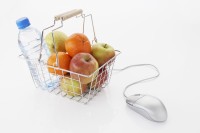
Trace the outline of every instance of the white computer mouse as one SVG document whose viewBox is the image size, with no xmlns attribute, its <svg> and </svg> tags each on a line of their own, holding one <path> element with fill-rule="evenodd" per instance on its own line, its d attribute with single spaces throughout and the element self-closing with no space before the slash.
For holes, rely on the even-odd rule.
<svg viewBox="0 0 200 133">
<path fill-rule="evenodd" d="M 167 120 L 167 111 L 163 103 L 158 98 L 148 95 L 138 94 L 134 94 L 136 95 L 132 95 L 128 97 L 127 96 L 126 102 L 131 109 L 132 109 L 143 116 L 152 121 L 159 122 L 163 122 Z"/>
</svg>

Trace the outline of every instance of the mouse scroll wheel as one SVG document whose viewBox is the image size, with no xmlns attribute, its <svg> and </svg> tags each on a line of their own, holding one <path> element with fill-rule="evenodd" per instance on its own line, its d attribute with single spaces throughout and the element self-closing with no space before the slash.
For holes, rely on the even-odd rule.
<svg viewBox="0 0 200 133">
<path fill-rule="evenodd" d="M 140 96 L 142 94 L 135 94 L 135 96 Z"/>
</svg>

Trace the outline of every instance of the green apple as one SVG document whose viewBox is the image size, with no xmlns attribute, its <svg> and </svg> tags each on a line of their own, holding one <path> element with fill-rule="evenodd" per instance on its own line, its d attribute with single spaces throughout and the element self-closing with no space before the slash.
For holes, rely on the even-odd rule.
<svg viewBox="0 0 200 133">
<path fill-rule="evenodd" d="M 87 85 L 85 84 L 79 84 L 81 83 L 76 80 L 72 79 L 69 77 L 65 77 L 61 79 L 60 86 L 61 90 L 68 94 L 68 95 L 73 96 L 79 96 L 85 92 L 87 88 Z"/>
<path fill-rule="evenodd" d="M 93 45 L 92 46 L 92 54 L 97 61 L 99 65 L 100 66 L 101 66 L 107 62 L 108 61 L 115 56 L 115 51 L 113 47 L 106 43 L 97 43 Z"/>
<path fill-rule="evenodd" d="M 59 52 L 66 52 L 65 47 L 65 42 L 67 38 L 67 35 L 64 33 L 60 31 L 54 31 L 53 33 L 55 45 L 55 48 L 54 48 L 53 38 L 52 36 L 52 32 L 48 33 L 45 37 L 45 41 L 47 45 L 50 52 L 51 53 L 55 53 L 55 49 L 56 48 L 56 51 Z"/>
</svg>

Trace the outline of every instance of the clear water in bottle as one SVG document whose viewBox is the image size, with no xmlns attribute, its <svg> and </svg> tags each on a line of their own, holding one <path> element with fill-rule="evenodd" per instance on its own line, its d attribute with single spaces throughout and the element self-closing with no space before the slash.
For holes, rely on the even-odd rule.
<svg viewBox="0 0 200 133">
<path fill-rule="evenodd" d="M 49 74 L 47 68 L 44 64 L 47 63 L 42 60 L 39 61 L 40 53 L 42 54 L 42 58 L 47 58 L 48 54 L 49 56 L 49 50 L 48 52 L 47 46 L 43 40 L 43 44 L 41 44 L 41 33 L 35 28 L 30 26 L 30 23 L 28 18 L 26 17 L 25 17 L 18 19 L 16 22 L 17 25 L 19 30 L 18 38 L 18 42 L 19 48 L 20 48 L 23 55 L 26 60 L 32 77 L 36 86 L 36 87 L 40 87 L 44 89 L 48 89 L 50 90 L 54 89 L 58 85 L 58 81 L 57 77 L 53 76 Z"/>
</svg>

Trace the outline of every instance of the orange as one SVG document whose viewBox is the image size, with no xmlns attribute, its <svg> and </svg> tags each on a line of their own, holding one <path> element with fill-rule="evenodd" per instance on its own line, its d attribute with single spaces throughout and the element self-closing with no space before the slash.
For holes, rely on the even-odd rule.
<svg viewBox="0 0 200 133">
<path fill-rule="evenodd" d="M 85 35 L 81 33 L 75 33 L 73 34 L 67 38 L 67 40 L 65 42 L 65 48 L 68 53 L 71 57 L 75 56 L 76 54 L 81 52 L 86 53 L 91 53 L 91 45 L 89 40 L 86 35 Z"/>
<path fill-rule="evenodd" d="M 55 67 L 56 68 L 48 67 L 48 71 L 51 73 L 59 75 L 64 75 L 68 72 L 58 69 L 60 68 L 65 70 L 69 70 L 69 66 L 71 59 L 71 57 L 67 54 L 64 52 L 58 52 L 58 59 L 59 65 L 56 65 L 56 53 L 54 53 L 48 58 L 47 65 Z"/>
</svg>

